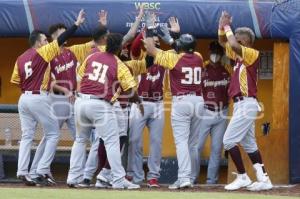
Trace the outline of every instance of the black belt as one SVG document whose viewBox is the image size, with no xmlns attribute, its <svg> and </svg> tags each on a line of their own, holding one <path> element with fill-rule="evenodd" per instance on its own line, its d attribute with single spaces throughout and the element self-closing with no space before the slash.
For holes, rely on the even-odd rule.
<svg viewBox="0 0 300 199">
<path fill-rule="evenodd" d="M 52 92 L 56 95 L 65 95 L 65 93 L 61 92 Z M 76 91 L 72 91 L 73 95 L 76 95 Z"/>
<path fill-rule="evenodd" d="M 242 101 L 246 98 L 243 96 L 235 96 L 237 97 L 233 97 L 234 104 L 235 103 L 241 101 Z M 249 97 L 250 98 L 252 98 L 256 99 L 256 97 L 250 96 Z"/>
<path fill-rule="evenodd" d="M 224 106 L 220 107 L 216 106 L 217 107 L 213 106 L 209 106 L 205 104 L 204 107 L 205 109 L 215 112 L 220 112 L 225 109 L 229 107 L 228 106 Z"/>
</svg>

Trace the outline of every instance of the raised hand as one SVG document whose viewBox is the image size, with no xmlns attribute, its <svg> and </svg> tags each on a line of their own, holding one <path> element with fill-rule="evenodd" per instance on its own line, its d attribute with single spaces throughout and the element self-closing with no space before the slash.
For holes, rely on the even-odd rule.
<svg viewBox="0 0 300 199">
<path fill-rule="evenodd" d="M 98 21 L 101 25 L 106 26 L 107 26 L 107 16 L 108 12 L 104 10 L 100 10 L 102 11 L 98 12 Z"/>
<path fill-rule="evenodd" d="M 141 5 L 139 13 L 137 17 L 138 19 L 142 19 L 142 18 L 144 15 L 144 7 L 142 6 Z"/>
<path fill-rule="evenodd" d="M 170 17 L 169 20 L 170 27 L 169 30 L 173 32 L 178 33 L 180 32 L 180 26 L 177 18 L 175 17 Z"/>
<path fill-rule="evenodd" d="M 159 37 L 166 43 L 169 45 L 173 45 L 171 44 L 175 41 L 174 40 L 171 36 L 169 30 L 167 26 L 162 26 L 160 27 L 159 27 L 157 32 Z"/>
<path fill-rule="evenodd" d="M 230 15 L 227 11 L 222 11 L 221 18 L 220 16 L 219 23 L 219 29 L 221 29 L 225 26 L 227 25 L 231 25 L 232 21 L 232 17 Z"/>
<path fill-rule="evenodd" d="M 149 28 L 154 28 L 155 26 L 156 16 L 154 12 L 152 12 L 146 11 L 145 14 L 145 19 L 146 27 Z"/>
<path fill-rule="evenodd" d="M 75 23 L 75 25 L 80 26 L 83 22 L 84 24 L 85 18 L 85 14 L 84 9 L 81 9 L 78 15 L 77 19 Z"/>
</svg>

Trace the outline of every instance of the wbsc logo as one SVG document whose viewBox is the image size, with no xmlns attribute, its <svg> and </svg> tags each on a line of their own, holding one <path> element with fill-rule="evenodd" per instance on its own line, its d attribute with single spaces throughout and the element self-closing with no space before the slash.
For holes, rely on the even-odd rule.
<svg viewBox="0 0 300 199">
<path fill-rule="evenodd" d="M 159 26 L 162 26 L 167 24 L 165 23 L 161 23 L 160 21 L 160 17 L 158 17 L 162 14 L 160 10 L 161 8 L 161 3 L 159 2 L 141 2 L 137 1 L 139 2 L 134 2 L 135 10 L 135 14 L 139 12 L 140 8 L 143 7 L 145 11 L 146 10 L 149 10 L 156 13 L 156 21 Z M 126 27 L 131 28 L 133 24 L 133 22 L 126 22 Z M 145 27 L 145 21 L 143 17 L 141 21 L 141 26 L 142 28 Z"/>
<path fill-rule="evenodd" d="M 160 2 L 135 2 L 135 8 L 138 10 L 143 6 L 145 10 L 159 10 L 160 8 L 160 4 L 161 6 Z"/>
</svg>

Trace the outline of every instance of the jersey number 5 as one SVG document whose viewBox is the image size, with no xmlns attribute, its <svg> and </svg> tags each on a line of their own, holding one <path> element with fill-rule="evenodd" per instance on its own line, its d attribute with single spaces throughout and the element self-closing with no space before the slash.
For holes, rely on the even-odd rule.
<svg viewBox="0 0 300 199">
<path fill-rule="evenodd" d="M 181 84 L 200 84 L 201 82 L 201 68 L 199 67 L 194 68 L 188 67 L 182 67 L 182 73 L 186 74 L 185 75 L 185 79 L 181 79 Z"/>
<path fill-rule="evenodd" d="M 93 81 L 97 81 L 103 84 L 104 84 L 106 75 L 108 68 L 108 66 L 104 64 L 98 63 L 100 62 L 92 62 L 92 67 L 94 68 L 93 73 L 89 74 L 88 80 L 89 79 Z"/>
<path fill-rule="evenodd" d="M 26 62 L 24 65 L 25 75 L 25 79 L 29 78 L 31 76 L 33 72 L 32 68 L 31 67 L 32 62 L 30 61 Z"/>
</svg>

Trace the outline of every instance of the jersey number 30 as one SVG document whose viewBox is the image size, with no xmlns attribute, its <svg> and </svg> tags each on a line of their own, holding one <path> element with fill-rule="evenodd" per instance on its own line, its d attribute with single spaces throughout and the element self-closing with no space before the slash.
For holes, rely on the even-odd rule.
<svg viewBox="0 0 300 199">
<path fill-rule="evenodd" d="M 188 67 L 182 67 L 182 73 L 186 74 L 185 75 L 185 79 L 181 79 L 181 84 L 200 84 L 201 82 L 201 68 L 199 67 L 194 68 Z"/>
<path fill-rule="evenodd" d="M 92 62 L 92 67 L 94 68 L 93 73 L 89 74 L 88 79 L 93 81 L 97 81 L 103 84 L 105 83 L 106 74 L 108 69 L 108 66 L 104 64 L 97 62 L 93 61 L 95 62 Z"/>
</svg>

